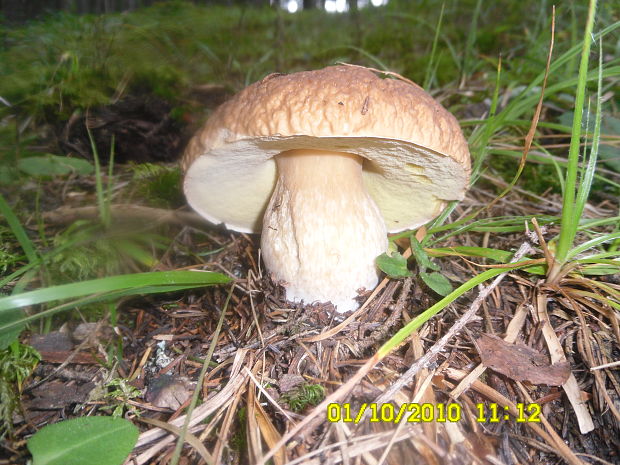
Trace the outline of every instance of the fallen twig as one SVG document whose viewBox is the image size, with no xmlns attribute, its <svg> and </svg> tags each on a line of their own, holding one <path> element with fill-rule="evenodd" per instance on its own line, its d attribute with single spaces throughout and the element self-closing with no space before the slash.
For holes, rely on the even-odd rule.
<svg viewBox="0 0 620 465">
<path fill-rule="evenodd" d="M 209 223 L 196 213 L 186 211 L 157 208 L 127 204 L 116 204 L 110 206 L 110 212 L 112 220 L 120 222 L 135 222 L 151 224 L 179 224 L 201 229 L 209 228 Z M 43 220 L 47 223 L 55 224 L 59 225 L 70 224 L 78 220 L 91 219 L 95 219 L 99 217 L 100 213 L 98 207 L 94 206 L 86 207 L 62 207 L 52 211 L 47 212 L 43 214 Z"/>
</svg>

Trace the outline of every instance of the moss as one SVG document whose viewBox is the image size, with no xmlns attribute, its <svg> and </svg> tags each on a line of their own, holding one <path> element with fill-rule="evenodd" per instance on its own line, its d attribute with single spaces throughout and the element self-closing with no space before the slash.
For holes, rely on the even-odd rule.
<svg viewBox="0 0 620 465">
<path fill-rule="evenodd" d="M 175 208 L 184 204 L 184 196 L 181 187 L 181 172 L 179 166 L 166 166 L 149 163 L 132 165 L 133 174 L 132 185 L 134 189 L 134 195 L 151 205 L 160 207 L 165 206 Z"/>
<path fill-rule="evenodd" d="M 290 409 L 295 412 L 302 412 L 309 406 L 316 406 L 325 398 L 325 391 L 324 387 L 318 384 L 303 384 L 282 395 L 280 400 L 288 405 Z"/>
</svg>

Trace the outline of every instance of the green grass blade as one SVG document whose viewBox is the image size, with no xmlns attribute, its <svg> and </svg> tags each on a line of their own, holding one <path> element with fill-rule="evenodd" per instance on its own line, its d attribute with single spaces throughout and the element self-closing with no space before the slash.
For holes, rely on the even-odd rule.
<svg viewBox="0 0 620 465">
<path fill-rule="evenodd" d="M 170 465 L 177 465 L 179 461 L 187 432 L 193 412 L 197 404 L 202 390 L 198 387 L 203 385 L 204 379 L 215 349 L 223 324 L 230 300 L 234 290 L 234 286 L 231 286 L 215 330 L 200 372 L 196 385 L 197 386 L 194 391 L 188 409 L 187 414 L 174 450 Z"/>
<path fill-rule="evenodd" d="M 458 204 L 458 202 L 454 201 L 449 203 L 446 207 L 440 214 L 440 215 L 430 222 L 427 226 L 427 234 L 424 238 L 421 243 L 424 246 L 431 240 L 434 233 L 446 229 L 450 229 L 450 225 L 444 227 L 444 224 L 447 219 L 454 210 Z M 463 219 L 459 221 L 464 224 L 468 219 Z M 398 234 L 393 237 L 397 238 Z"/>
<path fill-rule="evenodd" d="M 436 257 L 456 256 L 459 257 L 477 257 L 489 259 L 499 263 L 505 263 L 511 259 L 513 252 L 496 249 L 480 247 L 462 246 L 455 246 L 457 247 L 433 248 L 429 248 L 425 249 L 429 256 Z M 546 267 L 539 265 L 531 265 L 523 268 L 523 271 L 533 274 L 544 275 L 546 270 Z M 523 258 L 528 260 L 531 258 L 525 257 Z"/>
<path fill-rule="evenodd" d="M 576 260 L 575 262 L 581 265 L 578 269 L 579 275 L 592 276 L 597 276 L 612 275 L 620 273 L 620 261 L 616 259 L 617 260 L 603 260 L 590 263 L 588 262 L 583 262 L 580 260 Z"/>
<path fill-rule="evenodd" d="M 28 316 L 21 316 L 17 319 L 14 312 L 22 310 L 20 309 L 13 309 L 0 311 L 0 339 L 18 329 L 21 330 L 25 325 L 41 319 L 50 317 L 56 314 L 83 306 L 95 303 L 117 301 L 123 298 L 138 295 L 142 295 L 173 292 L 186 290 L 202 286 L 203 285 L 164 285 L 137 287 L 137 288 L 93 294 L 55 306 Z M 4 315 L 13 315 L 12 319 L 7 318 L 5 322 Z"/>
<path fill-rule="evenodd" d="M 85 124 L 90 143 L 94 161 L 97 203 L 102 224 L 107 228 L 110 224 L 110 211 L 107 204 L 106 199 L 105 191 L 103 186 L 101 164 L 96 144 L 87 122 Z"/>
<path fill-rule="evenodd" d="M 172 271 L 168 272 L 153 272 L 122 275 L 50 287 L 0 298 L 0 337 L 26 324 L 79 306 L 97 302 L 115 300 L 123 297 L 156 293 L 170 292 L 218 284 L 225 284 L 231 281 L 229 277 L 219 273 L 195 271 Z M 58 306 L 44 310 L 35 314 L 18 318 L 4 318 L 4 315 L 13 314 L 15 310 L 30 305 L 55 302 L 64 300 L 71 300 Z"/>
<path fill-rule="evenodd" d="M 0 212 L 4 217 L 23 250 L 29 262 L 32 263 L 38 261 L 38 255 L 32 242 L 18 219 L 2 194 L 0 194 Z"/>
<path fill-rule="evenodd" d="M 432 79 L 434 74 L 435 61 L 436 57 L 436 51 L 442 25 L 443 18 L 445 7 L 445 2 L 443 2 L 440 12 L 439 18 L 435 29 L 435 33 L 430 56 L 426 71 L 424 80 L 423 84 L 423 88 L 428 91 Z"/>
<path fill-rule="evenodd" d="M 620 262 L 617 262 L 617 259 L 620 258 L 620 251 L 614 250 L 616 251 L 611 251 L 598 253 L 584 257 L 576 261 L 580 263 L 588 263 L 592 262 L 593 264 L 596 260 L 605 259 L 610 257 L 614 258 L 614 262 L 620 265 Z"/>
<path fill-rule="evenodd" d="M 502 61 L 500 56 L 498 61 L 496 74 L 495 85 L 493 96 L 487 119 L 472 134 L 468 142 L 471 147 L 475 157 L 470 183 L 471 186 L 476 182 L 481 173 L 482 166 L 489 153 L 489 142 L 495 131 L 496 127 L 493 122 L 495 119 L 498 105 L 501 80 Z"/>
<path fill-rule="evenodd" d="M 561 265 L 566 261 L 569 250 L 573 243 L 577 230 L 580 212 L 576 211 L 575 202 L 575 193 L 577 185 L 577 175 L 579 164 L 582 119 L 585 100 L 585 95 L 588 72 L 589 57 L 592 39 L 592 33 L 597 0 L 590 0 L 586 25 L 584 36 L 575 101 L 575 107 L 568 159 L 568 165 L 566 173 L 566 187 L 564 191 L 561 223 L 559 237 L 555 254 L 555 260 Z M 599 80 L 602 72 L 599 68 Z"/>
<path fill-rule="evenodd" d="M 224 284 L 230 282 L 231 278 L 220 273 L 192 271 L 170 271 L 168 272 L 151 272 L 121 275 L 49 287 L 0 298 L 0 312 L 10 309 L 86 296 L 92 294 L 104 293 L 116 291 L 127 291 L 154 286 L 188 286 L 197 287 L 214 284 Z"/>
<path fill-rule="evenodd" d="M 559 219 L 553 216 L 543 215 L 545 216 L 528 215 L 524 216 L 506 217 L 487 218 L 468 223 L 463 220 L 460 220 L 450 224 L 431 229 L 429 229 L 428 234 L 434 234 L 441 231 L 451 231 L 441 236 L 424 242 L 424 246 L 430 246 L 444 241 L 450 237 L 469 231 L 503 233 L 520 232 L 524 231 L 524 223 L 530 221 L 534 216 L 541 225 L 555 222 Z"/>
<path fill-rule="evenodd" d="M 508 270 L 505 268 L 498 268 L 485 271 L 467 281 L 445 297 L 413 319 L 399 331 L 382 346 L 378 349 L 377 354 L 380 359 L 387 355 L 409 337 L 411 333 L 421 327 L 427 321 L 468 291 L 480 284 Z M 516 263 L 511 268 L 512 270 L 528 266 Z"/>
<path fill-rule="evenodd" d="M 367 58 L 375 64 L 377 68 L 383 71 L 389 71 L 390 67 L 385 63 L 381 59 L 367 51 L 359 47 L 352 45 L 342 45 L 344 46 L 332 47 L 323 52 L 327 52 L 341 49 L 345 49 L 352 50 Z"/>
<path fill-rule="evenodd" d="M 601 132 L 602 106 L 602 44 L 599 43 L 600 47 L 599 52 L 599 76 L 596 103 L 597 101 L 597 108 L 595 116 L 595 123 L 594 132 L 592 138 L 592 143 L 586 163 L 583 169 L 577 193 L 575 216 L 579 218 L 582 216 L 584 208 L 589 196 L 596 167 Z"/>
<path fill-rule="evenodd" d="M 465 256 L 487 258 L 499 262 L 505 262 L 509 260 L 512 255 L 512 252 L 496 249 L 482 247 L 462 246 L 458 246 L 454 247 L 432 248 L 424 249 L 431 257 L 456 256 Z"/>
<path fill-rule="evenodd" d="M 466 46 L 463 57 L 461 80 L 464 80 L 471 72 L 470 66 L 472 55 L 477 38 L 478 20 L 481 12 L 482 0 L 477 0 L 471 21 L 467 39 Z"/>
<path fill-rule="evenodd" d="M 620 238 L 620 232 L 614 232 L 616 233 L 607 234 L 590 240 L 585 242 L 574 248 L 567 253 L 567 261 L 574 257 L 583 252 L 596 246 L 604 243 L 613 241 Z"/>
<path fill-rule="evenodd" d="M 583 230 L 585 229 L 606 226 L 612 225 L 613 226 L 618 226 L 620 223 L 620 216 L 613 216 L 615 217 L 605 218 L 585 219 L 581 220 L 579 230 Z"/>
<path fill-rule="evenodd" d="M 111 140 L 110 156 L 109 160 L 107 177 L 108 176 L 106 188 L 105 193 L 104 203 L 104 207 L 108 217 L 107 220 L 111 222 L 111 216 L 110 216 L 112 200 L 113 184 L 113 174 L 115 158 L 115 136 L 113 133 Z"/>
</svg>

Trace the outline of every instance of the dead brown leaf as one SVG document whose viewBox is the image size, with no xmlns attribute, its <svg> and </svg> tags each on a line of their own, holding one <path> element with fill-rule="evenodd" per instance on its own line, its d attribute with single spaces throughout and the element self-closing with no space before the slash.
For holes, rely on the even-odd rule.
<svg viewBox="0 0 620 465">
<path fill-rule="evenodd" d="M 517 381 L 527 381 L 533 384 L 544 384 L 554 386 L 562 385 L 568 378 L 570 374 L 570 365 L 566 362 L 550 364 L 547 356 L 525 345 L 508 343 L 498 337 L 483 333 L 476 342 L 483 364 L 497 372 Z"/>
<path fill-rule="evenodd" d="M 195 387 L 195 383 L 191 383 L 186 377 L 176 377 L 168 374 L 164 374 L 155 378 L 150 381 L 146 396 L 146 400 L 156 407 L 165 408 L 169 408 L 173 410 L 177 410 L 190 398 Z"/>
</svg>

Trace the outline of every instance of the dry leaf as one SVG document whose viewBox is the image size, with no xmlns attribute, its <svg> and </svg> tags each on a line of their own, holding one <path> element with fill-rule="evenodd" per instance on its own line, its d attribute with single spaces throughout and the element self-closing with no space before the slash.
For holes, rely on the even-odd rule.
<svg viewBox="0 0 620 465">
<path fill-rule="evenodd" d="M 175 377 L 167 374 L 151 379 L 146 395 L 146 400 L 156 407 L 165 408 L 176 410 L 190 398 L 195 388 L 195 383 L 191 383 L 187 378 L 181 377 Z"/>
<path fill-rule="evenodd" d="M 548 356 L 540 353 L 525 345 L 508 343 L 498 337 L 486 334 L 482 334 L 480 338 L 476 341 L 483 365 L 516 381 L 527 381 L 533 384 L 543 384 L 555 386 L 562 385 L 570 375 L 570 367 L 567 361 L 550 365 Z"/>
</svg>

